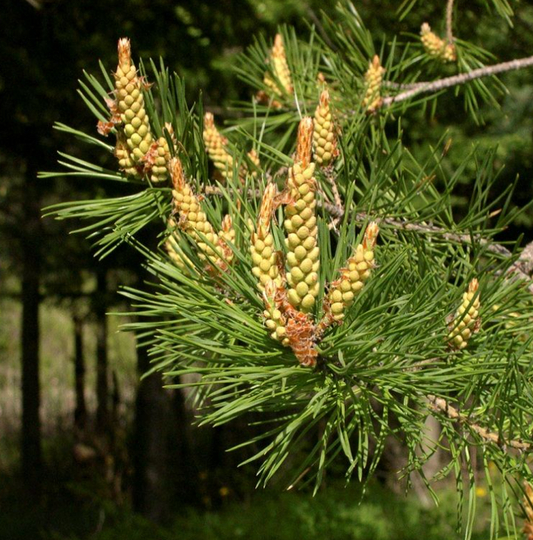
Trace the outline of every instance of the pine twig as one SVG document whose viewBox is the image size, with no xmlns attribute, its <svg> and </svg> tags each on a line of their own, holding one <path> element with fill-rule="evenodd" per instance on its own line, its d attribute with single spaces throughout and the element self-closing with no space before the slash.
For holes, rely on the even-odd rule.
<svg viewBox="0 0 533 540">
<path fill-rule="evenodd" d="M 330 38 L 328 34 L 325 30 L 320 19 L 316 14 L 313 9 L 307 6 L 306 11 L 308 16 L 312 20 L 316 27 L 321 37 L 331 50 L 337 51 L 337 48 Z"/>
<path fill-rule="evenodd" d="M 473 237 L 490 252 L 501 255 L 507 258 L 511 257 L 512 253 L 505 247 L 500 244 L 494 243 L 484 238 L 477 236 L 472 237 L 471 235 L 448 232 L 441 228 L 430 224 L 421 224 L 405 222 L 391 218 L 383 218 L 376 221 L 394 226 L 404 230 L 432 234 L 438 234 L 442 239 L 463 243 L 470 243 Z M 528 289 L 533 295 L 533 283 L 523 265 L 524 258 L 512 263 L 507 272 L 509 274 L 515 274 L 519 277 L 529 282 Z M 530 243 L 531 250 L 533 252 L 533 247 Z M 368 215 L 363 218 L 368 220 Z"/>
<path fill-rule="evenodd" d="M 505 62 L 491 66 L 487 66 L 473 70 L 468 72 L 419 85 L 393 96 L 389 96 L 383 99 L 382 106 L 388 107 L 395 103 L 407 100 L 421 93 L 436 92 L 453 86 L 460 85 L 479 78 L 490 76 L 513 70 L 523 69 L 527 67 L 533 66 L 533 56 Z"/>
<path fill-rule="evenodd" d="M 446 26 L 447 40 L 449 44 L 452 44 L 454 39 L 453 36 L 452 26 L 453 18 L 453 8 L 454 0 L 448 0 L 447 4 L 446 15 Z"/>
<path fill-rule="evenodd" d="M 444 413 L 449 419 L 458 421 L 461 424 L 465 425 L 474 432 L 478 434 L 481 438 L 488 442 L 504 447 L 508 447 L 522 451 L 529 451 L 533 450 L 533 446 L 529 443 L 519 440 L 502 440 L 498 434 L 476 423 L 470 421 L 466 415 L 460 413 L 458 409 L 454 407 L 445 399 L 431 394 L 425 396 L 429 402 L 430 408 L 435 411 Z M 433 364 L 440 360 L 437 358 L 431 358 L 417 363 L 409 368 L 408 371 L 416 371 L 427 365 Z"/>
<path fill-rule="evenodd" d="M 459 410 L 451 405 L 443 398 L 431 394 L 426 396 L 430 404 L 430 407 L 435 411 L 444 413 L 449 419 L 458 421 L 458 423 L 466 425 L 469 429 L 479 435 L 484 440 L 491 443 L 521 451 L 532 451 L 532 445 L 520 440 L 503 440 L 499 435 L 476 423 L 471 422 L 466 415 L 461 414 Z"/>
<path fill-rule="evenodd" d="M 392 88 L 400 90 L 407 90 L 421 87 L 429 83 L 426 81 L 417 82 L 409 83 L 399 83 L 392 81 L 383 81 L 382 86 L 386 88 Z M 351 114 L 354 114 L 354 111 L 350 111 Z"/>
</svg>

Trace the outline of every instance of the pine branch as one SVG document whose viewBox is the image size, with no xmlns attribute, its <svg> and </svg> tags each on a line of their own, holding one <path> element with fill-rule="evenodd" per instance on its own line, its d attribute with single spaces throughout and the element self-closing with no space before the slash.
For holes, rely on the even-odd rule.
<svg viewBox="0 0 533 540">
<path fill-rule="evenodd" d="M 388 88 L 392 88 L 400 90 L 408 90 L 421 87 L 430 83 L 426 81 L 407 83 L 399 83 L 392 81 L 383 81 L 381 86 Z M 353 114 L 354 114 L 354 111 L 349 111 Z M 348 117 L 348 115 L 345 116 Z"/>
<path fill-rule="evenodd" d="M 382 106 L 388 107 L 395 103 L 407 100 L 421 93 L 436 92 L 454 86 L 463 84 L 476 79 L 494 75 L 508 71 L 522 69 L 533 66 L 533 56 L 505 62 L 491 66 L 487 66 L 464 73 L 435 81 L 421 84 L 394 96 L 390 96 L 383 99 Z"/>
<path fill-rule="evenodd" d="M 438 234 L 442 239 L 463 243 L 469 243 L 474 239 L 478 241 L 481 245 L 486 247 L 488 251 L 508 258 L 513 255 L 506 247 L 481 237 L 449 232 L 441 228 L 431 224 L 420 224 L 407 222 L 391 218 L 371 218 L 380 223 L 385 223 L 404 230 L 432 234 Z M 526 246 L 531 249 L 526 255 L 522 254 L 521 258 L 517 261 L 511 264 L 507 271 L 508 274 L 515 274 L 520 278 L 530 282 L 528 286 L 529 291 L 533 294 L 533 283 L 524 266 L 524 260 L 528 260 L 531 265 L 533 265 L 533 243 Z M 357 220 L 365 221 L 369 219 L 368 215 L 360 212 L 357 216 Z"/>
<path fill-rule="evenodd" d="M 447 40 L 449 44 L 453 43 L 452 19 L 453 19 L 453 8 L 454 0 L 448 0 L 447 4 L 446 15 L 446 26 Z"/>
<path fill-rule="evenodd" d="M 522 451 L 529 451 L 533 448 L 531 444 L 518 440 L 503 440 L 499 435 L 480 425 L 470 421 L 466 415 L 461 414 L 459 410 L 452 406 L 444 399 L 431 394 L 426 396 L 430 403 L 430 407 L 435 411 L 444 413 L 450 419 L 458 421 L 461 424 L 467 425 L 469 429 L 476 433 L 483 439 L 488 442 L 495 444 L 503 448 L 508 447 Z"/>
</svg>

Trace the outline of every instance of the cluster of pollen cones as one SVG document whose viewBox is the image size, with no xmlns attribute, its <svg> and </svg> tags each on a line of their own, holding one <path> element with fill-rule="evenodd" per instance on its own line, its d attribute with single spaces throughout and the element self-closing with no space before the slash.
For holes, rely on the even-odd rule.
<svg viewBox="0 0 533 540">
<path fill-rule="evenodd" d="M 331 174 L 338 154 L 338 131 L 331 108 L 329 91 L 322 79 L 320 98 L 313 118 L 305 117 L 300 121 L 294 160 L 288 171 L 285 189 L 280 193 L 274 183 L 268 183 L 263 192 L 257 222 L 250 225 L 249 248 L 252 264 L 252 272 L 263 301 L 263 320 L 271 338 L 292 350 L 302 366 L 314 366 L 319 355 L 318 346 L 327 328 L 342 323 L 376 266 L 374 253 L 379 231 L 377 223 L 372 222 L 366 227 L 361 243 L 356 245 L 335 279 L 326 288 L 321 309 L 317 305 L 320 289 L 320 254 L 316 208 L 318 185 L 315 175 L 317 166 L 323 168 L 325 174 Z M 225 215 L 219 228 L 212 225 L 202 207 L 202 199 L 187 180 L 177 153 L 178 144 L 172 126 L 168 123 L 158 138 L 153 135 L 143 96 L 147 83 L 139 76 L 131 57 L 131 47 L 128 39 L 124 38 L 118 42 L 118 65 L 115 74 L 114 98 L 107 101 L 112 115 L 108 122 L 99 122 L 98 129 L 105 136 L 114 129 L 117 139 L 115 153 L 121 169 L 128 175 L 149 178 L 153 184 L 172 180 L 172 214 L 169 219 L 170 234 L 164 244 L 171 258 L 183 271 L 194 271 L 194 266 L 181 247 L 182 234 L 186 234 L 193 244 L 207 271 L 216 279 L 220 272 L 227 272 L 236 262 L 234 249 L 236 235 L 231 215 Z M 208 154 L 221 178 L 235 177 L 244 181 L 247 175 L 255 176 L 260 169 L 259 157 L 255 151 L 249 152 L 244 163 L 235 158 L 228 141 L 216 128 L 213 115 L 207 112 L 204 117 L 203 141 Z M 457 350 L 465 348 L 470 338 L 480 328 L 478 282 L 474 278 L 464 294 L 462 304 L 449 322 L 448 342 Z M 294 92 L 281 35 L 277 35 L 269 59 L 271 69 L 265 76 L 265 85 L 279 98 Z M 381 106 L 380 91 L 384 69 L 375 55 L 365 76 L 366 88 L 363 104 L 369 113 Z M 283 207 L 283 227 L 285 231 L 285 250 L 278 250 L 271 227 L 279 206 Z M 440 46 L 427 28 L 423 27 L 423 40 L 436 51 Z"/>
</svg>

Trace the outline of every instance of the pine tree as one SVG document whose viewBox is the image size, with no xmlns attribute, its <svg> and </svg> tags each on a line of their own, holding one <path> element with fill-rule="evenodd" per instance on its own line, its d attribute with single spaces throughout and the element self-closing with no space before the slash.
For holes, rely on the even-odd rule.
<svg viewBox="0 0 533 540">
<path fill-rule="evenodd" d="M 455 221 L 451 198 L 465 168 L 445 176 L 445 141 L 432 150 L 431 159 L 421 162 L 402 144 L 401 116 L 410 108 L 436 103 L 436 92 L 454 86 L 464 97 L 467 110 L 475 116 L 479 99 L 491 100 L 501 84 L 491 75 L 533 65 L 533 57 L 485 67 L 478 46 L 454 38 L 452 30 L 453 1 L 449 0 L 446 19 L 446 41 L 424 26 L 421 40 L 401 45 L 388 39 L 378 47 L 352 4 L 339 5 L 335 15 L 324 15 L 320 36 L 312 30 L 305 41 L 288 28 L 282 28 L 272 44 L 260 39 L 243 56 L 235 72 L 251 86 L 251 103 L 240 104 L 241 116 L 229 129 L 216 129 L 213 115 L 185 102 L 184 82 L 161 65 L 140 63 L 140 77 L 128 61 L 135 85 L 126 91 L 102 65 L 100 78 L 86 73 L 82 96 L 99 121 L 100 132 L 115 138 L 112 143 L 58 124 L 58 128 L 120 158 L 107 169 L 62 153 L 63 173 L 50 173 L 121 182 L 137 187 L 135 193 L 119 198 L 67 203 L 49 210 L 59 218 L 91 219 L 91 224 L 81 230 L 96 235 L 99 254 L 106 255 L 124 241 L 143 253 L 154 282 L 151 292 L 123 289 L 143 320 L 128 326 L 150 346 L 153 368 L 170 377 L 193 374 L 200 378 L 194 387 L 204 423 L 219 425 L 251 412 L 264 419 L 264 433 L 242 443 L 261 448 L 249 461 L 258 461 L 259 485 L 265 485 L 289 459 L 288 486 L 320 485 L 325 469 L 335 460 L 345 462 L 347 479 L 354 475 L 361 481 L 372 477 L 389 436 L 397 437 L 409 452 L 404 474 L 420 473 L 430 490 L 433 480 L 455 475 L 460 499 L 468 498 L 465 536 L 471 533 L 475 507 L 474 453 L 482 465 L 495 509 L 532 479 L 528 458 L 533 447 L 531 394 L 533 357 L 531 303 L 532 286 L 517 245 L 498 245 L 496 236 L 524 211 L 509 206 L 513 185 L 491 199 L 495 179 L 494 152 L 467 157 L 477 168 L 468 210 Z M 424 477 L 422 467 L 437 449 L 445 451 L 448 461 L 434 479 Z M 137 234 L 150 224 L 159 224 L 160 248 L 156 253 L 142 245 Z M 447 61 L 456 74 L 433 80 L 422 79 L 427 63 Z M 427 440 L 423 426 L 430 414 L 442 424 L 440 440 Z M 512 14 L 506 0 L 487 2 L 508 20 Z M 504 525 L 514 528 L 512 506 L 504 503 Z M 492 535 L 500 530 L 499 513 L 493 511 Z M 504 481 L 495 484 L 493 463 Z M 147 126 L 136 139 L 133 131 Z M 128 117 L 125 106 L 136 108 Z"/>
</svg>

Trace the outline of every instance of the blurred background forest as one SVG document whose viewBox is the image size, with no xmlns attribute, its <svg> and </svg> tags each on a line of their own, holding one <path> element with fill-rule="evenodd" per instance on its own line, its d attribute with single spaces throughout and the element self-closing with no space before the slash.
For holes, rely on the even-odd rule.
<svg viewBox="0 0 533 540">
<path fill-rule="evenodd" d="M 227 453 L 246 425 L 232 425 L 213 429 L 194 426 L 194 411 L 184 392 L 163 390 L 160 375 L 139 378 L 150 367 L 146 353 L 135 346 L 134 336 L 117 331 L 126 318 L 105 315 L 129 310 L 118 292 L 120 284 L 140 285 L 144 278 L 137 254 L 125 246 L 99 262 L 83 234 L 69 235 L 75 224 L 40 218 L 44 206 L 67 200 L 86 200 L 126 192 L 129 186 L 89 185 L 82 179 L 36 179 L 37 171 L 57 170 L 57 147 L 97 163 L 98 152 L 91 156 L 51 125 L 58 121 L 89 132 L 97 126 L 76 90 L 84 70 L 97 73 L 99 59 L 110 71 L 116 68 L 116 39 L 131 37 L 135 58 L 164 58 L 167 66 L 185 79 L 190 103 L 202 98 L 205 108 L 227 119 L 238 113 L 227 107 L 237 100 L 249 100 L 253 93 L 231 72 L 236 58 L 261 33 L 270 41 L 280 24 L 293 25 L 303 37 L 313 25 L 321 32 L 321 9 L 334 18 L 336 0 L 125 0 L 5 0 L 0 18 L 0 457 L 0 539 L 134 538 L 293 538 L 298 533 L 310 538 L 389 538 L 410 538 L 423 533 L 426 538 L 454 537 L 455 503 L 428 508 L 427 494 L 419 493 L 409 499 L 399 498 L 404 488 L 390 472 L 402 466 L 401 450 L 391 448 L 379 474 L 380 482 L 361 506 L 358 485 L 345 489 L 333 470 L 324 490 L 313 500 L 308 493 L 281 493 L 275 484 L 268 492 L 254 493 L 254 468 L 236 467 L 246 456 L 245 450 Z M 452 171 L 473 147 L 498 147 L 494 167 L 501 170 L 498 183 L 503 187 L 521 177 L 513 202 L 522 206 L 533 197 L 533 68 L 503 75 L 508 92 L 496 97 L 500 106 L 481 105 L 480 122 L 473 122 L 452 90 L 440 96 L 436 110 L 413 109 L 403 118 L 404 142 L 419 159 L 445 134 L 450 143 L 446 165 Z M 529 1 L 514 1 L 513 27 L 508 27 L 478 1 L 458 1 L 455 33 L 493 52 L 495 62 L 530 56 L 533 50 L 533 7 Z M 443 35 L 445 2 L 433 0 L 420 1 L 406 18 L 399 20 L 396 10 L 400 3 L 390 0 L 358 0 L 355 4 L 377 43 L 394 36 L 413 41 L 426 20 Z M 508 231 L 508 238 L 533 238 L 533 220 L 524 217 Z M 466 200 L 472 171 L 466 170 L 462 189 Z M 463 194 L 457 193 L 456 206 L 460 213 Z M 480 522 L 477 533 L 481 536 L 487 523 Z M 443 77 L 453 68 L 442 66 Z"/>
</svg>

